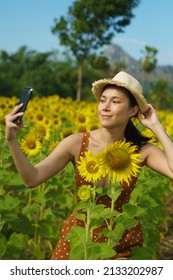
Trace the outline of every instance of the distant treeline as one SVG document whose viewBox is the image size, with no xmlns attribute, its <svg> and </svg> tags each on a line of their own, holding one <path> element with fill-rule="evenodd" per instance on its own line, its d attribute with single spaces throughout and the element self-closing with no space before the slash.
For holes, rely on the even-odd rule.
<svg viewBox="0 0 173 280">
<path fill-rule="evenodd" d="M 52 51 L 50 52 L 40 53 L 33 50 L 29 50 L 26 46 L 22 46 L 16 53 L 10 54 L 3 50 L 0 53 L 0 96 L 15 96 L 19 97 L 24 87 L 29 86 L 33 87 L 35 96 L 47 96 L 57 94 L 64 98 L 68 96 L 72 97 L 74 100 L 76 97 L 77 77 L 77 66 L 74 59 L 68 55 L 64 55 L 58 52 Z M 100 72 L 92 67 L 91 64 L 86 62 L 84 66 L 83 82 L 82 89 L 82 99 L 92 99 L 91 89 L 91 85 L 94 80 L 100 78 Z"/>
</svg>

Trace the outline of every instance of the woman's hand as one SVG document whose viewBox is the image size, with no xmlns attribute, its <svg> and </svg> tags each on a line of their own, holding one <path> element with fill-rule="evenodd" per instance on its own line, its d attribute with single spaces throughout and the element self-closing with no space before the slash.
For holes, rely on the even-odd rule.
<svg viewBox="0 0 173 280">
<path fill-rule="evenodd" d="M 150 129 L 151 130 L 153 130 L 156 125 L 160 124 L 160 122 L 158 118 L 155 110 L 151 104 L 147 104 L 149 105 L 149 109 L 144 113 L 143 114 L 139 111 L 137 116 L 141 124 L 146 127 Z"/>
<path fill-rule="evenodd" d="M 18 123 L 18 125 L 14 123 L 14 120 L 18 117 L 24 116 L 22 115 L 25 113 L 21 112 L 18 113 L 19 109 L 22 108 L 23 104 L 22 102 L 20 105 L 15 106 L 15 108 L 5 117 L 6 129 L 6 140 L 7 142 L 12 140 L 16 138 L 17 133 L 19 129 L 20 128 L 25 127 L 23 123 L 22 121 L 19 125 Z"/>
</svg>

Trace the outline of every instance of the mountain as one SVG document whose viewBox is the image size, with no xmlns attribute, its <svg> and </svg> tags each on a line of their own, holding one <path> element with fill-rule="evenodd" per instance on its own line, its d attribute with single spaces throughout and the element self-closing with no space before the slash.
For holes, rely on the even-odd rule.
<svg viewBox="0 0 173 280">
<path fill-rule="evenodd" d="M 119 46 L 117 45 L 109 45 L 103 50 L 103 55 L 107 57 L 109 62 L 112 67 L 116 68 L 116 64 L 117 66 L 121 63 L 122 63 L 124 64 L 124 68 L 122 70 L 126 71 L 130 74 L 134 75 L 140 81 L 144 88 L 147 92 L 149 88 L 151 83 L 156 83 L 159 79 L 163 79 L 169 82 L 169 84 L 172 90 L 173 90 L 173 66 L 169 65 L 165 66 L 161 66 L 157 65 L 156 69 L 151 73 L 149 74 L 145 73 L 142 68 L 139 61 L 134 59 L 133 57 L 132 57 Z"/>
</svg>

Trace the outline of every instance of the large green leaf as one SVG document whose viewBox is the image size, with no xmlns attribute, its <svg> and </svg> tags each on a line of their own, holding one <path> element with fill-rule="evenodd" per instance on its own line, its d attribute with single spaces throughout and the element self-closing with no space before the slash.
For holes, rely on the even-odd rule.
<svg viewBox="0 0 173 280">
<path fill-rule="evenodd" d="M 26 237 L 24 234 L 18 233 L 20 234 L 13 232 L 10 237 L 8 242 L 8 246 L 9 245 L 13 246 L 21 250 L 25 247 Z"/>
<path fill-rule="evenodd" d="M 130 204 L 127 204 L 123 205 L 123 212 L 128 214 L 131 218 L 132 216 L 132 218 L 136 216 L 140 216 L 146 212 L 145 209 L 142 208 L 138 206 Z"/>
<path fill-rule="evenodd" d="M 7 241 L 4 235 L 0 232 L 0 254 L 1 258 L 6 252 L 7 248 Z"/>
<path fill-rule="evenodd" d="M 24 233 L 27 234 L 32 234 L 33 232 L 33 228 L 32 223 L 26 216 L 22 214 L 18 214 L 18 216 L 17 216 L 15 221 L 11 221 L 9 222 L 10 224 L 13 228 L 14 229 L 18 232 Z"/>
<path fill-rule="evenodd" d="M 19 198 L 18 197 L 14 197 L 8 194 L 4 196 L 0 196 L 0 212 L 4 211 L 9 212 L 10 212 L 18 206 L 21 202 Z"/>
</svg>

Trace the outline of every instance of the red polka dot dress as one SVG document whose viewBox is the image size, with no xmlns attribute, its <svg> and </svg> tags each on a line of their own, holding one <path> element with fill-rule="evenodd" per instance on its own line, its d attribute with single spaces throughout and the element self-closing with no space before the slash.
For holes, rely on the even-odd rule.
<svg viewBox="0 0 173 280">
<path fill-rule="evenodd" d="M 125 231 L 122 238 L 119 242 L 115 248 L 116 253 L 112 259 L 125 258 L 131 257 L 132 253 L 132 248 L 138 246 L 142 246 L 143 242 L 143 237 L 142 233 L 141 224 L 138 222 L 137 226 Z M 69 240 L 65 240 L 68 234 L 73 226 L 83 226 L 83 222 L 77 219 L 74 215 L 73 212 L 65 222 L 61 232 L 59 241 L 56 246 L 52 255 L 51 260 L 69 260 L 70 245 Z M 129 185 L 127 183 L 123 183 L 121 193 L 117 200 L 115 204 L 115 209 L 121 212 L 124 204 L 129 202 L 131 192 L 133 191 L 137 178 L 133 178 Z M 93 241 L 98 242 L 106 242 L 107 238 L 103 236 L 100 237 L 100 234 L 106 226 L 104 222 L 102 226 L 94 230 Z M 84 156 L 84 154 L 88 149 L 89 139 L 90 135 L 88 131 L 87 133 L 83 133 L 83 137 L 81 149 L 80 156 Z M 103 204 L 107 207 L 110 207 L 111 201 L 109 197 L 106 195 L 99 198 L 98 197 L 97 204 Z M 81 185 L 88 184 L 79 174 L 78 170 L 76 170 L 76 183 L 77 191 Z"/>
</svg>

